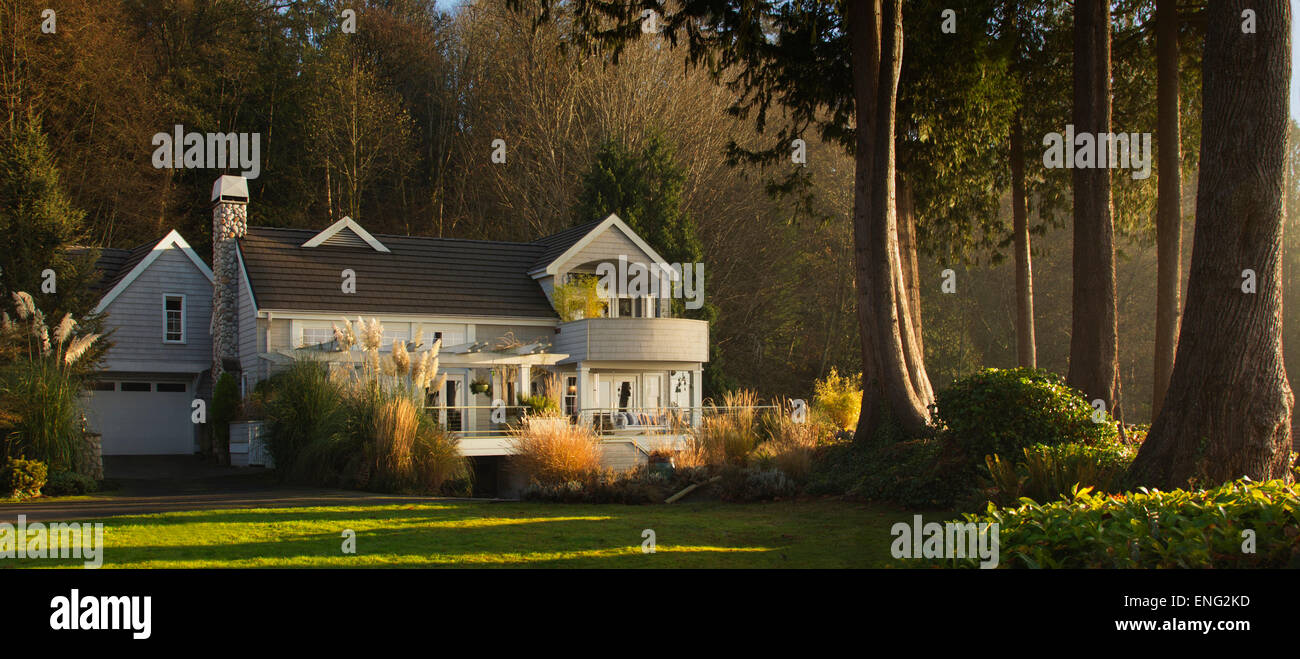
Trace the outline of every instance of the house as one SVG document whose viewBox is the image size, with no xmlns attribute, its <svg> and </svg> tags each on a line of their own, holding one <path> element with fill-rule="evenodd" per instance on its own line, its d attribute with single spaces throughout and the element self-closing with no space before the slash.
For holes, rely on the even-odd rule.
<svg viewBox="0 0 1300 659">
<path fill-rule="evenodd" d="M 564 412 L 608 431 L 614 461 L 642 459 L 647 445 L 636 438 L 668 426 L 670 417 L 682 423 L 699 423 L 702 367 L 708 359 L 708 323 L 672 316 L 671 287 L 635 297 L 613 291 L 604 317 L 562 321 L 552 300 L 556 287 L 578 274 L 594 274 L 604 264 L 663 269 L 663 259 L 616 215 L 526 243 L 383 235 L 374 235 L 347 217 L 320 231 L 250 226 L 247 184 L 241 176 L 221 176 L 213 186 L 213 265 L 210 272 L 177 235 L 171 234 L 143 257 L 139 249 L 105 254 L 139 274 L 119 278 L 100 306 L 107 312 L 117 345 L 110 352 L 110 372 L 122 364 L 144 373 L 183 373 L 192 391 L 202 394 L 223 371 L 235 373 L 244 393 L 305 352 L 344 366 L 361 362 L 360 351 L 333 351 L 334 325 L 359 317 L 378 319 L 384 327 L 383 350 L 422 333 L 428 343 L 441 338 L 440 371 L 448 376 L 440 391 L 428 391 L 427 406 L 449 430 L 460 434 L 463 454 L 489 459 L 508 453 L 502 425 L 491 420 L 494 401 L 516 410 L 523 396 L 541 392 L 546 378 L 558 379 Z M 106 452 L 142 453 L 164 445 L 108 438 L 136 436 L 150 420 L 147 415 L 109 412 L 127 393 L 115 388 L 110 405 L 94 392 Z M 162 401 L 154 387 L 155 399 L 137 404 L 179 406 L 182 401 Z M 173 342 L 177 322 L 184 328 L 181 343 Z M 189 446 L 179 436 L 167 447 Z"/>
<path fill-rule="evenodd" d="M 197 450 L 198 429 L 192 420 L 192 401 L 197 397 L 207 398 L 211 382 L 206 376 L 211 367 L 212 347 L 209 330 L 213 281 L 212 271 L 175 230 L 157 242 L 144 244 L 132 249 L 102 249 L 96 265 L 102 276 L 97 285 L 101 296 L 95 311 L 106 313 L 105 330 L 112 330 L 113 346 L 105 358 L 103 375 L 89 387 L 85 410 L 88 427 L 102 432 L 102 450 L 105 455 L 190 454 Z"/>
</svg>

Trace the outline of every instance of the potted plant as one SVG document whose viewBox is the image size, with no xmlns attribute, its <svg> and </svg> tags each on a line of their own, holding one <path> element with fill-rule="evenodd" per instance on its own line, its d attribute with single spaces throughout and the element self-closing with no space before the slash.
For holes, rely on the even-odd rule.
<svg viewBox="0 0 1300 659">
<path fill-rule="evenodd" d="M 657 473 L 667 477 L 671 477 L 675 471 L 674 458 L 674 452 L 670 449 L 666 447 L 661 447 L 653 450 L 648 454 L 649 462 L 649 471 L 652 473 Z"/>
<path fill-rule="evenodd" d="M 490 388 L 490 384 L 488 381 L 481 378 L 477 378 L 470 384 L 469 388 L 472 393 L 479 394 L 484 394 L 488 392 Z"/>
</svg>

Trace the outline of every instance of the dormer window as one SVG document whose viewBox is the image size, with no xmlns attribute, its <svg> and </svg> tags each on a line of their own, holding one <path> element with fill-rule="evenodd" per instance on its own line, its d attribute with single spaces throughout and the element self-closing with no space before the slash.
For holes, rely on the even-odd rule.
<svg viewBox="0 0 1300 659">
<path fill-rule="evenodd" d="M 177 294 L 168 294 L 163 297 L 164 307 L 164 343 L 185 343 L 185 296 Z"/>
</svg>

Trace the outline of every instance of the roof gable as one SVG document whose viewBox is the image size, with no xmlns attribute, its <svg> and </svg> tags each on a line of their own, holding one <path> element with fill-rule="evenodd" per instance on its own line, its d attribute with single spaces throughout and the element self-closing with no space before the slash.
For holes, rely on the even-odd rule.
<svg viewBox="0 0 1300 659">
<path fill-rule="evenodd" d="M 202 260 L 176 230 L 172 230 L 161 240 L 146 251 L 147 244 L 136 248 L 126 255 L 117 274 L 108 284 L 109 289 L 93 311 L 97 313 L 101 312 L 119 296 L 164 253 L 170 249 L 180 249 L 211 284 L 214 278 L 212 270 Z M 113 250 L 118 253 L 124 250 Z"/>
<path fill-rule="evenodd" d="M 666 265 L 664 259 L 619 217 L 615 214 L 611 214 L 602 221 L 573 228 L 542 240 L 552 240 L 543 256 L 530 270 L 529 274 L 535 278 L 557 275 L 563 267 L 600 236 L 609 231 L 619 231 L 649 258 L 650 263 Z"/>
<path fill-rule="evenodd" d="M 389 248 L 375 238 L 361 226 L 349 217 L 345 217 L 313 237 L 301 245 L 302 247 L 311 248 L 323 245 L 349 247 L 357 247 L 368 246 L 376 251 L 386 253 L 390 252 Z"/>
</svg>

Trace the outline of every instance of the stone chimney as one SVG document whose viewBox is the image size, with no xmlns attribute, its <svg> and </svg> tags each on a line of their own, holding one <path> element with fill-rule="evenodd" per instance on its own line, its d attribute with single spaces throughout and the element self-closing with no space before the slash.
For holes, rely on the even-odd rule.
<svg viewBox="0 0 1300 659">
<path fill-rule="evenodd" d="M 212 243 L 213 247 L 212 268 L 214 273 L 211 329 L 213 351 L 212 376 L 214 385 L 224 371 L 239 371 L 239 284 L 240 280 L 236 241 L 245 234 L 247 226 L 247 204 L 249 196 L 246 179 L 240 176 L 224 175 L 216 180 L 212 189 L 213 219 Z"/>
</svg>

